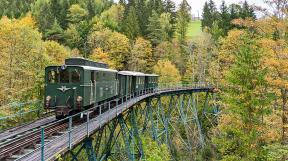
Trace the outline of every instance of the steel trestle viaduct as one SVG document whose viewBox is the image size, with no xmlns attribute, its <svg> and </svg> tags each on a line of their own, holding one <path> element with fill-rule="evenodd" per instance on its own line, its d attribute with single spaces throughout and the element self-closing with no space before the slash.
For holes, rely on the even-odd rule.
<svg viewBox="0 0 288 161">
<path fill-rule="evenodd" d="M 167 85 L 152 91 L 150 90 L 142 91 L 135 95 L 130 95 L 110 101 L 100 105 L 99 111 L 95 112 L 96 107 L 90 109 L 80 113 L 52 123 L 48 125 L 40 127 L 37 133 L 39 141 L 37 148 L 14 159 L 23 160 L 29 161 L 34 160 L 54 160 L 64 154 L 70 154 L 69 159 L 73 161 L 81 160 L 85 152 L 85 159 L 91 161 L 106 160 L 110 157 L 116 156 L 122 160 L 141 160 L 145 159 L 145 155 L 143 145 L 142 135 L 151 136 L 151 138 L 159 144 L 166 144 L 170 151 L 173 151 L 173 144 L 172 135 L 177 135 L 178 139 L 183 143 L 185 149 L 190 151 L 203 148 L 205 145 L 205 137 L 202 130 L 202 123 L 200 122 L 199 115 L 205 115 L 210 111 L 217 111 L 208 100 L 213 99 L 215 88 L 207 83 L 197 83 L 188 85 Z M 49 128 L 59 125 L 65 131 L 59 132 L 55 137 Z M 83 120 L 76 123 L 77 118 Z M 197 96 L 201 94 L 201 100 Z M 181 126 L 181 132 L 178 130 Z M 201 107 L 201 114 L 199 111 Z"/>
</svg>

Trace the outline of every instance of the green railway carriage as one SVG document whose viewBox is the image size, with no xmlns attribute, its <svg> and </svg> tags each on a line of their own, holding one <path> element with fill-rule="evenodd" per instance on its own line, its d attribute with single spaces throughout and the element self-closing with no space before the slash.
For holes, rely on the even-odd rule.
<svg viewBox="0 0 288 161">
<path fill-rule="evenodd" d="M 75 111 L 80 111 L 90 106 L 113 98 L 118 95 L 118 88 L 117 71 L 106 68 L 105 64 L 97 63 L 81 58 L 72 58 L 67 60 L 66 58 L 65 65 L 61 66 L 52 66 L 46 67 L 45 72 L 45 108 L 54 108 L 56 112 L 56 117 L 66 116 Z"/>
<path fill-rule="evenodd" d="M 120 95 L 125 95 L 130 94 L 137 93 L 144 90 L 145 88 L 145 74 L 140 72 L 128 71 L 122 71 L 118 72 L 118 73 L 120 88 Z"/>
<path fill-rule="evenodd" d="M 145 74 L 145 89 L 154 89 L 158 87 L 158 81 L 159 75 L 153 74 Z"/>
<path fill-rule="evenodd" d="M 133 92 L 138 93 L 145 90 L 145 74 L 140 72 L 134 72 L 134 76 L 132 78 L 132 90 Z"/>
<path fill-rule="evenodd" d="M 119 88 L 119 96 L 122 97 L 126 95 L 128 95 L 132 93 L 132 79 L 133 75 L 129 72 L 124 71 L 120 71 L 119 73 L 118 71 Z"/>
</svg>

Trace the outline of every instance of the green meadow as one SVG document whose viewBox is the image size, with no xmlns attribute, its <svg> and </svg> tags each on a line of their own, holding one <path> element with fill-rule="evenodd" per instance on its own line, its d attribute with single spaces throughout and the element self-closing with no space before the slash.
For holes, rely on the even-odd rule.
<svg viewBox="0 0 288 161">
<path fill-rule="evenodd" d="M 188 38 L 192 38 L 199 35 L 199 33 L 200 35 L 202 31 L 201 30 L 201 21 L 199 20 L 193 20 L 189 23 L 187 35 Z"/>
</svg>

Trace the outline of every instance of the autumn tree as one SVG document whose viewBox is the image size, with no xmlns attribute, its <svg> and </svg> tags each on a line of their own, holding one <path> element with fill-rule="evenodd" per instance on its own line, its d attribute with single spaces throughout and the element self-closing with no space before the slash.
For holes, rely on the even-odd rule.
<svg viewBox="0 0 288 161">
<path fill-rule="evenodd" d="M 99 48 L 95 48 L 92 52 L 89 57 L 89 59 L 93 60 L 97 62 L 102 62 L 108 64 L 108 65 L 110 68 L 114 68 L 115 66 L 114 62 L 110 60 L 112 59 L 110 58 L 109 54 L 104 52 L 103 49 Z"/>
<path fill-rule="evenodd" d="M 155 62 L 159 61 L 160 60 L 168 60 L 172 62 L 177 68 L 180 72 L 181 73 L 185 70 L 184 61 L 184 57 L 181 57 L 181 51 L 181 47 L 179 42 L 177 39 L 173 39 L 170 43 L 170 41 L 164 41 L 159 44 L 154 48 L 153 53 L 154 53 L 153 56 Z"/>
<path fill-rule="evenodd" d="M 50 63 L 55 65 L 56 64 L 61 65 L 65 63 L 65 59 L 69 57 L 70 55 L 70 51 L 66 48 L 58 43 L 54 41 L 45 41 L 43 44 L 44 49 L 45 53 L 48 57 L 48 59 Z"/>
<path fill-rule="evenodd" d="M 42 72 L 45 66 L 46 57 L 43 51 L 42 45 L 41 34 L 37 31 L 35 23 L 31 15 L 27 15 L 27 16 L 21 19 L 17 20 L 13 19 L 13 20 L 3 17 L 0 21 L 0 55 L 1 59 L 0 66 L 1 79 L 0 77 L 1 87 L 0 95 L 1 99 L 0 105 L 1 103 L 2 105 L 15 100 L 26 100 L 29 98 L 34 99 L 42 96 L 38 93 L 40 89 L 43 84 L 43 76 Z"/>
<path fill-rule="evenodd" d="M 278 96 L 279 102 L 279 106 L 281 106 L 282 112 L 282 143 L 287 145 L 288 139 L 288 127 L 287 129 L 288 121 L 288 112 L 287 103 L 288 99 L 287 76 L 287 67 L 288 69 L 287 60 L 287 54 L 288 56 L 287 47 L 287 26 L 286 22 L 287 18 L 287 14 L 286 9 L 287 5 L 286 1 L 267 1 L 267 3 L 275 9 L 272 13 L 266 12 L 267 18 L 254 21 L 253 19 L 239 19 L 234 21 L 234 24 L 238 25 L 241 27 L 245 27 L 257 33 L 258 36 L 260 36 L 258 42 L 265 52 L 265 64 L 269 70 L 267 77 L 268 82 L 272 87 L 276 96 Z"/>
<path fill-rule="evenodd" d="M 175 66 L 170 61 L 166 60 L 161 60 L 157 62 L 157 63 L 154 67 L 154 72 L 160 76 L 159 81 L 159 83 L 165 84 L 169 84 L 178 83 L 181 81 L 181 77 L 179 72 Z"/>
<path fill-rule="evenodd" d="M 106 30 L 92 32 L 88 37 L 88 43 L 90 48 L 92 49 L 99 48 L 103 49 L 103 52 L 109 54 L 109 57 L 113 63 L 111 64 L 113 64 L 112 68 L 119 70 L 127 68 L 127 63 L 129 55 L 129 47 L 130 49 L 129 39 L 124 35 L 117 32 L 115 32 L 106 29 Z"/>
<path fill-rule="evenodd" d="M 214 144 L 217 146 L 223 160 L 260 160 L 265 158 L 265 152 L 263 148 L 265 142 L 262 137 L 264 132 L 261 130 L 264 126 L 263 117 L 267 112 L 270 101 L 270 96 L 267 90 L 268 85 L 266 79 L 267 71 L 263 65 L 263 51 L 257 44 L 257 43 L 249 33 L 244 32 L 241 36 L 237 38 L 240 43 L 236 46 L 236 50 L 231 50 L 225 55 L 233 55 L 232 62 L 230 59 L 230 64 L 224 77 L 225 86 L 230 88 L 225 88 L 224 99 L 225 112 L 220 118 L 213 140 Z"/>
<path fill-rule="evenodd" d="M 151 73 L 153 69 L 152 69 L 154 64 L 153 62 L 152 47 L 151 43 L 147 40 L 144 39 L 140 37 L 136 39 L 135 43 L 132 47 L 131 52 L 131 56 L 129 62 L 129 69 L 135 71 L 140 71 L 146 73 Z"/>
</svg>

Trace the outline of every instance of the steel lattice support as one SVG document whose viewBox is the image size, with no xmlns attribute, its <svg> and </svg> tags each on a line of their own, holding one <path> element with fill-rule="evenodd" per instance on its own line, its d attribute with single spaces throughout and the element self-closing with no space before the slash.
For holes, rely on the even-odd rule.
<svg viewBox="0 0 288 161">
<path fill-rule="evenodd" d="M 194 157 L 195 151 L 200 150 L 205 146 L 205 136 L 202 127 L 202 115 L 209 117 L 207 114 L 211 111 L 209 101 L 211 97 L 209 92 L 204 93 L 190 92 L 181 92 L 173 94 L 158 95 L 148 98 L 141 102 L 139 102 L 128 110 L 120 114 L 116 118 L 100 128 L 98 131 L 89 138 L 84 141 L 80 147 L 70 151 L 72 157 L 71 160 L 77 161 L 79 156 L 84 153 L 87 158 L 91 161 L 102 160 L 106 160 L 110 158 L 114 160 L 143 160 L 145 157 L 141 138 L 146 134 L 159 144 L 166 144 L 171 152 L 175 151 L 174 142 L 176 137 L 181 144 L 182 148 L 189 152 L 189 156 Z"/>
</svg>

